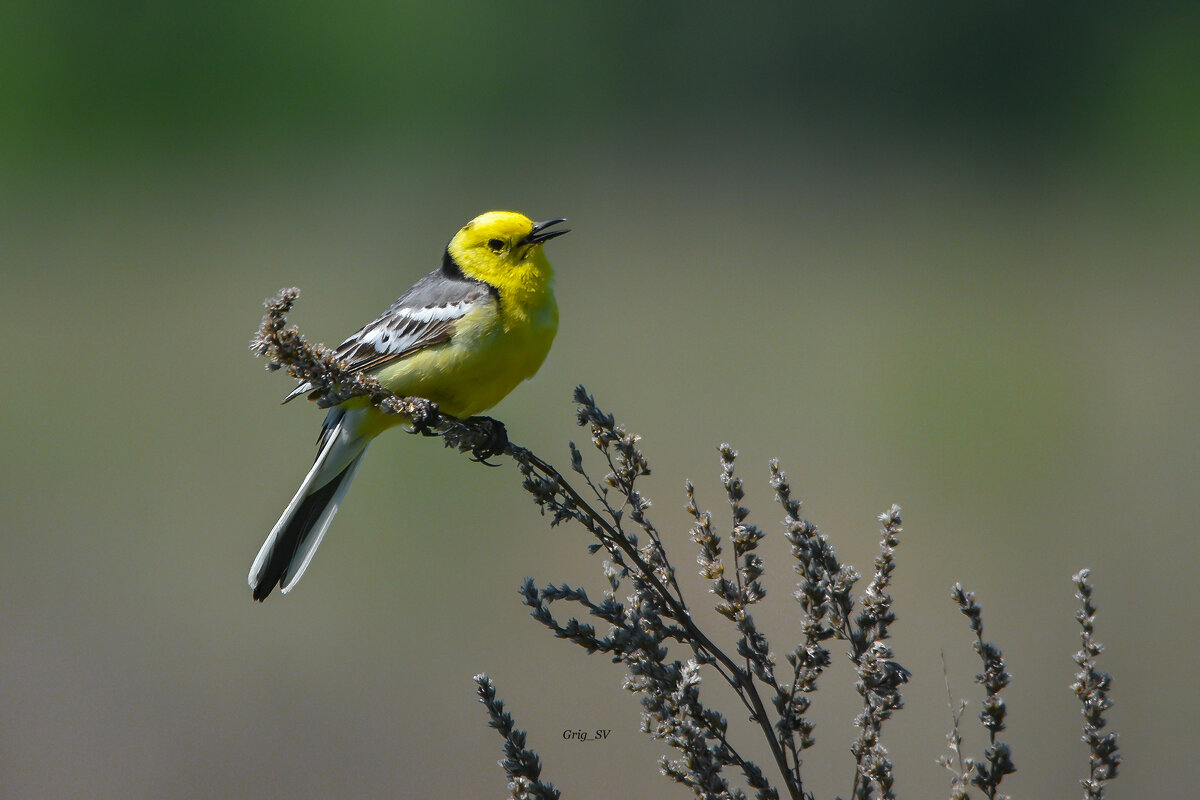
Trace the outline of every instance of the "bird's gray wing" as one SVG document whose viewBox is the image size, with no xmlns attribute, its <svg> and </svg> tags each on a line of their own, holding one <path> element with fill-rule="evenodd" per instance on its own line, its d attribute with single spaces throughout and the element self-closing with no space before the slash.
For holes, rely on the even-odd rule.
<svg viewBox="0 0 1200 800">
<path fill-rule="evenodd" d="M 346 362 L 349 370 L 355 372 L 374 370 L 433 345 L 447 341 L 453 333 L 455 323 L 472 311 L 494 300 L 493 292 L 487 285 L 438 270 L 422 278 L 379 317 L 346 339 L 335 351 L 337 357 Z M 283 402 L 310 391 L 315 387 L 305 381 L 292 391 Z"/>
</svg>

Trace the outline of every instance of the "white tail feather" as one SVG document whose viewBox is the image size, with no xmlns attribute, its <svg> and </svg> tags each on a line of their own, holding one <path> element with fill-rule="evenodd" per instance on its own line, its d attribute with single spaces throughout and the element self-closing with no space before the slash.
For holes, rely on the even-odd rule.
<svg viewBox="0 0 1200 800">
<path fill-rule="evenodd" d="M 296 584 L 305 572 L 335 515 L 360 465 L 366 450 L 365 446 L 346 469 L 346 473 L 330 501 L 305 537 L 300 543 L 295 554 L 285 570 L 280 583 L 281 592 L 285 594 Z"/>
<path fill-rule="evenodd" d="M 355 434 L 358 415 L 351 412 L 343 415 L 327 438 L 314 463 L 295 495 L 283 512 L 253 561 L 248 577 L 249 586 L 257 589 L 279 540 L 306 499 L 340 476 L 340 482 L 313 524 L 302 534 L 280 579 L 283 593 L 293 587 L 307 568 L 347 491 L 370 441 Z"/>
</svg>

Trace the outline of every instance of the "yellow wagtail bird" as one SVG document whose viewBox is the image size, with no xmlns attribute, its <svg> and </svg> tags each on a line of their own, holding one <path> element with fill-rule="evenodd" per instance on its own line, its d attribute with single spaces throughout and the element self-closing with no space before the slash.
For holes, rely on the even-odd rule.
<svg viewBox="0 0 1200 800">
<path fill-rule="evenodd" d="M 553 272 L 541 245 L 569 231 L 548 229 L 566 220 L 556 219 L 535 223 L 519 213 L 495 211 L 480 215 L 459 230 L 447 245 L 441 267 L 422 278 L 381 315 L 344 341 L 335 352 L 354 371 L 368 372 L 395 395 L 422 397 L 436 403 L 441 411 L 460 418 L 478 414 L 494 406 L 523 380 L 532 377 L 546 358 L 557 330 L 558 313 L 553 291 Z M 388 427 L 408 422 L 404 416 L 380 412 L 366 398 L 356 397 L 330 409 L 322 426 L 315 463 L 265 541 L 249 572 L 254 600 L 262 600 L 278 585 L 286 594 L 303 575 L 345 495 L 371 440 Z M 285 398 L 285 402 L 315 389 L 310 383 L 302 383 Z"/>
</svg>

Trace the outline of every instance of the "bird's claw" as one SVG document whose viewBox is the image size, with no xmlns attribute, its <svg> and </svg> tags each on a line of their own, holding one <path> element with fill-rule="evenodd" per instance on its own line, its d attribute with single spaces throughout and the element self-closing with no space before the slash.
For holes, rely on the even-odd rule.
<svg viewBox="0 0 1200 800">
<path fill-rule="evenodd" d="M 495 467 L 500 465 L 487 461 L 490 458 L 504 453 L 508 445 L 508 439 L 506 429 L 503 423 L 493 418 L 480 416 L 471 418 L 467 421 L 486 429 L 485 438 L 475 447 L 471 449 L 471 460 L 488 466 Z"/>
</svg>

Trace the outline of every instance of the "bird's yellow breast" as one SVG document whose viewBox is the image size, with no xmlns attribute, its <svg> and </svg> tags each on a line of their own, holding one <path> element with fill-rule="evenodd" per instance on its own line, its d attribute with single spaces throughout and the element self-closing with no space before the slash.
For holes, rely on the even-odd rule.
<svg viewBox="0 0 1200 800">
<path fill-rule="evenodd" d="M 548 291 L 533 308 L 508 304 L 502 299 L 480 307 L 456 323 L 453 335 L 448 341 L 427 348 L 383 368 L 376 376 L 385 387 L 399 395 L 424 397 L 436 403 L 443 412 L 460 418 L 478 414 L 494 406 L 519 384 L 537 371 L 547 355 L 557 330 L 558 314 L 552 293 Z M 368 427 L 381 429 L 406 421 L 400 417 L 379 413 Z"/>
</svg>

